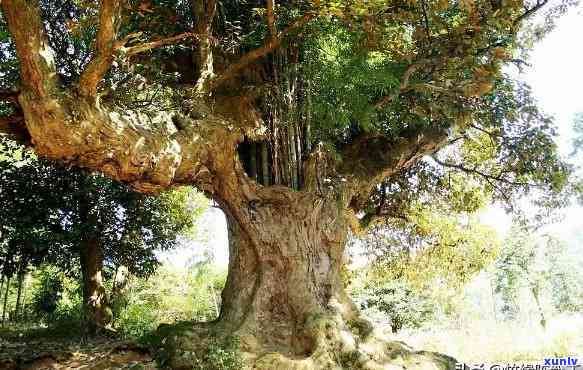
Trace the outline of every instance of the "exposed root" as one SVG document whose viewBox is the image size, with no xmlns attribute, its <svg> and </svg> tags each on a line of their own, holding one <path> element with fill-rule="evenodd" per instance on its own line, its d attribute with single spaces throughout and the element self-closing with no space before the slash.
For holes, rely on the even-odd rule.
<svg viewBox="0 0 583 370">
<path fill-rule="evenodd" d="M 257 348 L 248 344 L 255 342 L 243 333 L 231 333 L 227 335 L 218 330 L 219 323 L 202 326 L 184 323 L 174 326 L 166 326 L 160 330 L 162 341 L 161 364 L 173 369 L 215 369 L 214 361 L 218 360 L 212 356 L 224 356 L 219 360 L 232 365 L 232 369 L 283 370 L 394 370 L 408 369 L 429 370 L 444 370 L 455 369 L 456 362 L 453 358 L 440 354 L 414 350 L 401 342 L 389 341 L 374 330 L 367 321 L 359 319 L 348 322 L 342 321 L 338 315 L 327 315 L 313 314 L 306 322 L 304 328 L 305 334 L 313 339 L 313 348 L 311 353 L 302 357 L 295 355 L 287 348 Z M 219 369 L 231 369 L 225 366 Z"/>
</svg>

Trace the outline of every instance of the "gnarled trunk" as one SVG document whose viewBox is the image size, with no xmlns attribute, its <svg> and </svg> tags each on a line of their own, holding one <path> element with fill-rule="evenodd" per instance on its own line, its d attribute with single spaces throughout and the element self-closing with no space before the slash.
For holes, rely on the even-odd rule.
<svg viewBox="0 0 583 370">
<path fill-rule="evenodd" d="M 323 201 L 318 206 L 316 198 L 298 196 L 288 204 L 256 202 L 250 205 L 252 217 L 248 220 L 237 217 L 237 212 L 227 210 L 230 253 L 229 275 L 223 294 L 223 304 L 220 319 L 225 325 L 241 336 L 243 345 L 254 351 L 274 350 L 296 355 L 308 355 L 313 351 L 315 338 L 309 333 L 308 322 L 314 317 L 328 314 L 340 314 L 346 321 L 355 318 L 356 312 L 344 291 L 340 275 L 347 232 L 346 221 L 338 208 Z"/>
<path fill-rule="evenodd" d="M 103 282 L 102 274 L 103 264 L 103 254 L 99 240 L 95 238 L 89 238 L 81 242 L 80 258 L 83 281 L 83 300 L 87 330 L 92 334 L 99 330 L 108 326 L 111 322 L 112 316 Z"/>
<path fill-rule="evenodd" d="M 382 369 L 385 360 L 416 369 L 427 368 L 451 368 L 451 359 L 428 353 L 416 353 L 401 344 L 385 342 L 374 333 L 371 325 L 363 318 L 344 290 L 341 274 L 349 224 L 349 218 L 343 201 L 337 197 L 320 197 L 282 187 L 260 188 L 254 193 L 260 197 L 249 202 L 240 196 L 247 191 L 236 192 L 232 186 L 226 185 L 221 193 L 219 202 L 227 217 L 230 257 L 228 278 L 222 297 L 223 303 L 219 319 L 209 325 L 187 325 L 178 327 L 179 331 L 161 330 L 174 369 L 190 368 L 206 354 L 209 334 L 218 338 L 238 337 L 246 368 L 263 369 Z"/>
</svg>

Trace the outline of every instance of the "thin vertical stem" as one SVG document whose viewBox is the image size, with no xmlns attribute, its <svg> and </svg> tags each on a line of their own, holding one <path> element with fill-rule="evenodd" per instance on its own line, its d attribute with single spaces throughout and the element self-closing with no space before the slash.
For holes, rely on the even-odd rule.
<svg viewBox="0 0 583 370">
<path fill-rule="evenodd" d="M 2 318 L 2 323 L 4 326 L 4 324 L 6 320 L 6 313 L 8 296 L 9 292 L 10 282 L 10 276 L 8 276 L 6 282 L 6 286 L 5 290 L 3 307 Z"/>
</svg>

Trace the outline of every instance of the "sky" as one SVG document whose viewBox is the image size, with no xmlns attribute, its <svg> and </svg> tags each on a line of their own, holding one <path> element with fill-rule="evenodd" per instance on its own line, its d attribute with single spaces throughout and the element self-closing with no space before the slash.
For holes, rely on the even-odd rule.
<svg viewBox="0 0 583 370">
<path fill-rule="evenodd" d="M 209 207 L 203 214 L 198 224 L 200 240 L 190 241 L 186 242 L 180 247 L 167 252 L 160 253 L 159 256 L 163 263 L 168 263 L 177 268 L 185 268 L 190 261 L 203 259 L 205 251 L 212 252 L 215 264 L 222 268 L 228 266 L 228 240 L 226 220 L 222 211 L 215 207 Z"/>
<path fill-rule="evenodd" d="M 517 76 L 530 84 L 542 110 L 554 116 L 559 132 L 558 144 L 561 154 L 568 155 L 572 148 L 570 144 L 573 137 L 572 125 L 575 113 L 583 111 L 583 5 L 579 7 L 557 21 L 557 27 L 541 42 L 535 46 L 529 61 L 531 67 L 525 68 L 524 72 Z M 184 267 L 188 261 L 201 255 L 205 249 L 212 251 L 217 265 L 223 267 L 228 265 L 228 241 L 225 217 L 219 209 L 212 207 L 202 216 L 200 227 L 203 232 L 203 240 L 186 243 L 184 247 L 164 254 L 163 258 L 168 262 L 178 267 Z M 544 230 L 567 238 L 583 230 L 583 207 L 573 206 L 565 210 L 565 216 L 561 222 L 549 226 Z M 505 213 L 501 207 L 491 206 L 479 216 L 482 222 L 495 228 L 502 237 L 507 233 L 511 224 L 511 217 Z"/>
</svg>

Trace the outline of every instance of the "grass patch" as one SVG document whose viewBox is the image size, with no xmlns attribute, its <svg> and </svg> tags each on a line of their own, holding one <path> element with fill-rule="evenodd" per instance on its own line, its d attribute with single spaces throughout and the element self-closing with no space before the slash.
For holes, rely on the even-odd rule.
<svg viewBox="0 0 583 370">
<path fill-rule="evenodd" d="M 558 316 L 550 320 L 546 330 L 535 324 L 529 325 L 512 322 L 474 322 L 466 328 L 456 329 L 435 327 L 423 330 L 406 330 L 393 337 L 404 342 L 417 349 L 445 353 L 461 361 L 471 363 L 517 361 L 541 361 L 544 357 L 571 356 L 583 353 L 583 314 Z"/>
</svg>

